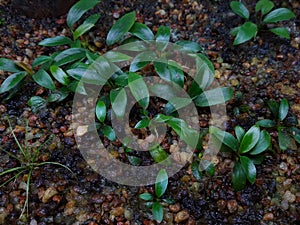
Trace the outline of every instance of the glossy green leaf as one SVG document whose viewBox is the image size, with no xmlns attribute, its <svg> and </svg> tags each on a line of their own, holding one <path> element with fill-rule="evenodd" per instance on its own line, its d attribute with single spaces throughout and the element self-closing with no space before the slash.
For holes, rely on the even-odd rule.
<svg viewBox="0 0 300 225">
<path fill-rule="evenodd" d="M 264 120 L 260 120 L 256 122 L 256 125 L 261 127 L 270 128 L 274 127 L 276 125 L 274 121 L 269 119 L 262 119 Z"/>
<path fill-rule="evenodd" d="M 251 156 L 251 161 L 252 159 L 253 164 L 258 165 L 259 165 L 263 162 L 264 158 L 265 157 L 261 154 L 257 155 L 255 155 Z"/>
<path fill-rule="evenodd" d="M 50 67 L 50 71 L 54 78 L 60 83 L 64 85 L 68 85 L 70 82 L 69 76 L 65 73 L 62 69 L 55 65 L 53 65 Z"/>
<path fill-rule="evenodd" d="M 278 103 L 274 100 L 269 100 L 268 103 L 267 102 L 269 108 L 271 112 L 275 118 L 276 119 L 277 119 L 279 115 L 278 116 L 279 107 Z"/>
<path fill-rule="evenodd" d="M 276 27 L 278 28 L 274 28 L 270 29 L 270 31 L 279 36 L 283 38 L 290 39 L 290 33 L 286 28 L 282 27 Z"/>
<path fill-rule="evenodd" d="M 125 74 L 120 75 L 114 79 L 115 84 L 120 87 L 124 87 L 127 86 L 128 82 L 128 74 L 127 74 L 123 73 Z"/>
<path fill-rule="evenodd" d="M 156 146 L 150 149 L 149 152 L 151 156 L 156 163 L 159 163 L 167 159 L 168 157 L 168 155 L 166 151 L 159 145 L 157 146 Z"/>
<path fill-rule="evenodd" d="M 288 113 L 289 109 L 289 105 L 288 100 L 284 98 L 284 100 L 283 98 L 280 102 L 279 109 L 278 114 L 279 112 L 279 120 L 282 121 L 285 119 Z"/>
<path fill-rule="evenodd" d="M 105 126 L 103 129 L 103 133 L 108 139 L 112 141 L 116 140 L 116 136 L 114 131 L 112 127 L 110 126 Z"/>
<path fill-rule="evenodd" d="M 32 67 L 34 68 L 40 65 L 49 64 L 53 61 L 53 58 L 49 56 L 40 56 L 36 58 L 35 58 L 33 62 Z"/>
<path fill-rule="evenodd" d="M 203 107 L 211 106 L 219 104 L 224 103 L 232 98 L 233 94 L 233 90 L 231 88 L 225 87 L 220 87 L 222 88 L 217 88 L 205 91 L 199 95 L 194 99 L 194 104 L 195 102 L 196 106 Z"/>
<path fill-rule="evenodd" d="M 139 70 L 150 63 L 151 62 L 156 58 L 156 54 L 152 51 L 144 51 L 135 56 L 135 57 L 131 63 L 130 65 L 130 69 L 128 69 L 132 72 L 135 72 Z"/>
<path fill-rule="evenodd" d="M 182 70 L 177 63 L 176 65 L 174 61 L 156 61 L 155 60 L 154 65 L 155 70 L 159 76 L 163 79 L 167 81 L 171 81 L 175 83 L 181 87 L 183 87 L 184 81 L 184 74 Z"/>
<path fill-rule="evenodd" d="M 148 201 L 152 201 L 153 199 L 153 195 L 149 193 L 142 193 L 144 194 L 140 194 L 139 197 L 140 198 L 143 200 Z"/>
<path fill-rule="evenodd" d="M 12 89 L 18 85 L 28 74 L 25 72 L 17 72 L 19 73 L 15 73 L 8 76 L 1 85 L 0 90 L 0 94 L 8 91 Z"/>
<path fill-rule="evenodd" d="M 140 129 L 145 128 L 149 126 L 150 120 L 151 119 L 145 118 L 141 120 L 135 125 L 135 127 L 133 128 Z"/>
<path fill-rule="evenodd" d="M 134 97 L 145 110 L 148 107 L 150 98 L 148 88 L 145 82 L 141 76 L 135 73 L 129 72 L 128 79 L 128 85 Z"/>
<path fill-rule="evenodd" d="M 158 173 L 157 178 L 156 176 L 155 189 L 155 193 L 158 198 L 160 198 L 165 192 L 167 188 L 168 184 L 168 177 L 167 173 L 165 169 L 161 169 Z"/>
<path fill-rule="evenodd" d="M 33 96 L 33 98 L 32 96 L 28 102 L 28 105 L 31 107 L 33 112 L 35 113 L 42 109 L 43 108 L 45 108 L 47 104 L 47 101 L 44 99 L 38 96 Z"/>
<path fill-rule="evenodd" d="M 35 82 L 41 86 L 51 90 L 55 90 L 56 88 L 54 83 L 51 77 L 50 76 L 45 70 L 42 69 L 40 70 L 32 76 Z"/>
<path fill-rule="evenodd" d="M 257 143 L 259 139 L 260 135 L 260 128 L 257 126 L 252 126 L 245 134 L 240 144 L 240 149 L 238 150 L 242 153 L 245 153 L 251 150 Z"/>
<path fill-rule="evenodd" d="M 142 163 L 142 159 L 138 157 L 134 156 L 127 155 L 127 158 L 130 164 L 134 166 L 138 166 Z"/>
<path fill-rule="evenodd" d="M 264 17 L 263 22 L 266 23 L 274 23 L 295 18 L 295 14 L 290 10 L 286 8 L 280 8 L 272 11 Z"/>
<path fill-rule="evenodd" d="M 153 84 L 155 85 L 151 85 L 149 89 L 150 89 L 151 93 L 155 94 L 153 95 L 156 96 L 164 96 L 165 99 L 169 99 L 177 97 L 178 93 L 175 87 L 172 86 L 168 84 Z"/>
<path fill-rule="evenodd" d="M 167 110 L 168 114 L 170 114 L 176 111 L 177 110 L 181 109 L 187 106 L 192 103 L 192 99 L 188 98 L 182 98 L 177 97 L 169 99 L 169 102 L 165 105 L 165 109 L 169 109 Z"/>
<path fill-rule="evenodd" d="M 51 91 L 51 94 L 48 96 L 47 101 L 50 102 L 58 102 L 63 100 L 69 95 L 69 91 L 67 87 L 64 87 L 58 90 Z"/>
<path fill-rule="evenodd" d="M 196 75 L 194 78 L 194 83 L 195 81 L 198 86 L 202 93 L 202 90 L 206 90 L 212 83 L 214 79 L 214 73 L 210 66 L 207 62 L 203 60 L 203 57 L 197 57 L 196 60 L 196 71 L 197 69 Z"/>
<path fill-rule="evenodd" d="M 256 168 L 252 161 L 252 160 L 245 156 L 240 156 L 240 159 L 241 165 L 243 168 L 247 178 L 251 184 L 255 184 L 254 183 L 256 179 Z"/>
<path fill-rule="evenodd" d="M 157 31 L 156 35 L 157 49 L 161 50 L 162 52 L 165 49 L 169 42 L 170 38 L 170 33 L 171 35 L 170 28 L 166 26 L 160 26 Z"/>
<path fill-rule="evenodd" d="M 273 9 L 274 5 L 274 3 L 272 1 L 268 0 L 259 0 L 256 5 L 255 8 L 255 10 L 256 12 L 261 11 L 262 15 L 264 15 L 268 13 Z"/>
<path fill-rule="evenodd" d="M 108 46 L 113 44 L 121 40 L 128 31 L 130 30 L 134 23 L 136 18 L 136 15 L 134 11 L 129 13 L 128 13 L 123 16 L 113 25 L 108 34 L 106 39 L 106 43 Z"/>
<path fill-rule="evenodd" d="M 284 151 L 289 147 L 290 143 L 290 137 L 285 131 L 279 130 L 278 133 L 279 146 L 282 151 Z"/>
<path fill-rule="evenodd" d="M 235 133 L 238 141 L 241 142 L 245 134 L 245 130 L 240 126 L 237 126 L 233 129 L 235 129 Z"/>
<path fill-rule="evenodd" d="M 300 145 L 300 130 L 294 127 L 291 128 L 291 133 L 293 136 L 296 142 L 297 141 Z"/>
<path fill-rule="evenodd" d="M 237 151 L 238 149 L 239 144 L 237 140 L 233 135 L 218 128 L 213 126 L 212 125 L 209 129 L 210 135 L 212 135 L 218 139 L 221 143 L 223 143 L 234 151 Z"/>
<path fill-rule="evenodd" d="M 8 59 L 4 58 L 0 58 L 0 70 L 5 70 L 3 71 L 18 73 L 16 72 L 21 72 L 23 71 L 19 68 L 17 66 L 14 62 L 13 60 Z"/>
<path fill-rule="evenodd" d="M 235 13 L 245 19 L 249 19 L 249 17 L 250 15 L 248 10 L 244 4 L 238 1 L 231 1 L 230 4 L 230 6 L 234 13 Z"/>
<path fill-rule="evenodd" d="M 236 45 L 241 44 L 255 37 L 258 31 L 258 29 L 257 25 L 251 22 L 245 22 L 244 24 L 239 27 L 238 31 L 233 44 Z"/>
<path fill-rule="evenodd" d="M 197 53 L 198 52 L 203 51 L 203 49 L 197 42 L 185 40 L 181 40 L 183 41 L 178 41 L 175 43 L 183 48 L 180 50 L 185 50 L 185 51 Z"/>
<path fill-rule="evenodd" d="M 199 163 L 195 161 L 193 161 L 191 165 L 191 170 L 193 175 L 198 181 L 202 180 L 202 175 L 199 169 Z"/>
<path fill-rule="evenodd" d="M 101 122 L 104 122 L 106 117 L 106 106 L 104 102 L 99 100 L 96 105 L 96 107 L 95 111 L 97 119 Z"/>
<path fill-rule="evenodd" d="M 127 96 L 126 92 L 124 88 L 120 88 L 122 89 L 115 90 L 111 90 L 110 93 L 110 99 L 112 106 L 112 108 L 118 119 L 119 118 L 123 118 L 124 115 L 126 110 L 127 102 Z"/>
<path fill-rule="evenodd" d="M 83 14 L 92 8 L 100 2 L 99 0 L 81 0 L 76 3 L 76 4 L 72 6 L 68 13 L 67 18 L 67 23 L 68 27 L 72 27 L 74 24 L 75 23 L 81 18 Z"/>
<path fill-rule="evenodd" d="M 163 207 L 160 202 L 153 202 L 152 207 L 152 213 L 154 220 L 155 220 L 159 223 L 161 223 L 163 219 Z"/>
<path fill-rule="evenodd" d="M 207 56 L 201 53 L 198 53 L 196 54 L 197 58 L 197 62 L 196 60 L 197 65 L 195 66 L 197 66 L 197 70 L 202 67 L 202 64 L 206 64 L 208 67 L 212 72 L 214 75 L 215 70 L 214 65 L 209 59 Z"/>
<path fill-rule="evenodd" d="M 84 21 L 84 23 L 79 26 L 74 32 L 73 34 L 74 40 L 75 40 L 82 35 L 88 31 L 93 27 L 100 17 L 100 15 L 98 14 L 94 14 L 90 16 Z"/>
<path fill-rule="evenodd" d="M 240 162 L 236 162 L 233 168 L 232 177 L 232 179 L 233 187 L 235 191 L 239 191 L 243 189 L 246 185 L 246 175 L 244 171 L 242 166 L 241 166 Z"/>
<path fill-rule="evenodd" d="M 80 48 L 72 48 L 65 50 L 57 55 L 54 59 L 55 63 L 55 65 L 60 66 L 70 63 L 75 61 L 84 59 L 86 56 L 86 52 L 84 49 Z"/>
<path fill-rule="evenodd" d="M 264 130 L 260 132 L 260 136 L 258 141 L 254 148 L 248 154 L 255 155 L 259 154 L 267 150 L 271 144 L 271 137 L 269 133 L 266 131 Z"/>
<path fill-rule="evenodd" d="M 135 22 L 133 26 L 131 28 L 129 32 L 140 39 L 145 41 L 149 40 L 153 40 L 154 39 L 154 35 L 149 27 L 148 27 L 144 24 L 137 22 Z"/>
<path fill-rule="evenodd" d="M 70 38 L 63 36 L 54 36 L 56 37 L 47 38 L 38 43 L 39 45 L 44 46 L 52 46 L 69 45 L 73 43 L 73 42 Z"/>
<path fill-rule="evenodd" d="M 110 62 L 121 62 L 126 61 L 131 59 L 131 56 L 125 54 L 120 52 L 114 51 L 110 51 L 106 53 L 105 53 L 104 57 Z"/>
<path fill-rule="evenodd" d="M 215 167 L 213 163 L 210 163 L 206 168 L 205 170 L 208 175 L 210 176 L 214 176 L 215 172 Z"/>
<path fill-rule="evenodd" d="M 83 82 L 80 82 L 75 80 L 71 82 L 67 87 L 70 91 L 78 93 L 83 95 L 87 95 L 85 88 L 83 84 Z"/>
</svg>

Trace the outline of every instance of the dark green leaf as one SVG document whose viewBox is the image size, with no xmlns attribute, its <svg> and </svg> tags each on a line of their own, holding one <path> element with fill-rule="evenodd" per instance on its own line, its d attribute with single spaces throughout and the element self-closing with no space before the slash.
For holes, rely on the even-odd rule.
<svg viewBox="0 0 300 225">
<path fill-rule="evenodd" d="M 76 92 L 83 95 L 87 95 L 85 88 L 83 84 L 83 82 L 80 82 L 75 80 L 73 81 L 69 84 L 67 88 L 71 91 L 74 92 Z"/>
<path fill-rule="evenodd" d="M 167 173 L 165 169 L 161 169 L 158 173 L 157 178 L 156 176 L 155 189 L 155 193 L 158 198 L 160 198 L 165 192 L 167 188 L 168 184 L 168 177 Z"/>
<path fill-rule="evenodd" d="M 67 23 L 68 27 L 72 27 L 74 24 L 75 23 L 81 18 L 83 14 L 92 8 L 100 2 L 99 0 L 81 0 L 76 3 L 76 4 L 72 6 L 68 13 L 67 18 Z"/>
<path fill-rule="evenodd" d="M 123 73 L 125 74 L 119 75 L 119 76 L 114 79 L 116 80 L 114 80 L 116 85 L 122 87 L 123 87 L 127 86 L 128 82 L 128 74 Z"/>
<path fill-rule="evenodd" d="M 163 208 L 161 204 L 162 203 L 156 202 L 155 201 L 152 205 L 152 213 L 154 220 L 155 220 L 159 223 L 161 223 L 163 219 Z"/>
<path fill-rule="evenodd" d="M 257 25 L 251 22 L 245 22 L 244 24 L 239 27 L 238 31 L 233 44 L 236 45 L 241 44 L 247 41 L 256 36 L 258 30 Z"/>
<path fill-rule="evenodd" d="M 275 118 L 276 120 L 278 117 L 279 106 L 277 102 L 273 100 L 269 100 L 268 103 L 267 102 L 269 108 L 271 112 Z"/>
<path fill-rule="evenodd" d="M 290 10 L 286 8 L 280 8 L 272 11 L 264 17 L 263 22 L 266 23 L 273 23 L 282 21 L 287 20 L 294 18 L 295 18 L 295 14 Z"/>
<path fill-rule="evenodd" d="M 69 90 L 65 87 L 63 88 L 59 89 L 61 90 L 56 90 L 52 91 L 50 95 L 48 96 L 47 101 L 50 102 L 58 102 L 64 100 L 69 94 Z"/>
<path fill-rule="evenodd" d="M 142 193 L 144 194 L 140 194 L 139 197 L 140 198 L 143 200 L 148 201 L 152 201 L 153 199 L 153 195 L 149 193 Z"/>
<path fill-rule="evenodd" d="M 165 98 L 163 99 L 168 99 L 175 98 L 178 94 L 176 87 L 174 87 L 168 84 L 155 84 L 150 86 L 150 90 L 154 95 L 155 96 L 162 96 Z"/>
<path fill-rule="evenodd" d="M 214 70 L 211 70 L 209 63 L 203 60 L 203 57 L 197 57 L 196 60 L 196 66 L 197 72 L 195 77 L 194 80 L 199 86 L 200 89 L 202 90 L 206 90 L 212 83 L 214 79 Z"/>
<path fill-rule="evenodd" d="M 94 27 L 95 24 L 98 20 L 100 16 L 99 14 L 94 14 L 90 16 L 84 21 L 84 23 L 82 24 L 74 31 L 73 36 L 75 40 L 82 35 L 88 31 L 93 27 Z"/>
<path fill-rule="evenodd" d="M 264 120 L 260 120 L 256 122 L 256 125 L 259 126 L 267 128 L 270 128 L 275 126 L 275 122 L 272 120 L 266 119 L 262 119 Z"/>
<path fill-rule="evenodd" d="M 109 62 L 121 62 L 126 61 L 131 59 L 131 56 L 129 56 L 125 54 L 115 51 L 111 51 L 107 52 L 104 56 Z"/>
<path fill-rule="evenodd" d="M 54 83 L 50 76 L 45 70 L 41 69 L 39 71 L 32 76 L 35 82 L 39 84 L 41 86 L 51 90 L 55 90 L 56 88 Z"/>
<path fill-rule="evenodd" d="M 142 40 L 146 41 L 147 40 L 153 40 L 154 38 L 154 36 L 152 32 L 146 25 L 141 23 L 135 22 L 133 26 L 131 28 L 129 32 L 133 34 L 135 36 L 141 39 Z"/>
<path fill-rule="evenodd" d="M 122 45 L 118 47 L 118 50 L 133 51 L 137 51 L 137 52 L 149 50 L 149 48 L 145 41 L 141 41 L 135 37 L 130 37 L 121 42 Z"/>
<path fill-rule="evenodd" d="M 170 38 L 170 28 L 165 26 L 160 26 L 157 31 L 156 35 L 157 49 L 161 50 L 162 52 L 165 49 L 169 42 Z"/>
<path fill-rule="evenodd" d="M 230 100 L 231 99 L 233 95 L 233 91 L 231 88 L 225 87 L 220 87 L 222 88 L 217 88 L 210 90 L 205 91 L 196 97 L 194 101 L 196 105 L 196 106 L 203 107 L 211 106 L 223 103 Z"/>
<path fill-rule="evenodd" d="M 264 158 L 262 154 L 258 155 L 251 156 L 252 163 L 253 162 L 255 165 L 259 165 L 263 162 Z"/>
<path fill-rule="evenodd" d="M 1 85 L 0 89 L 0 93 L 3 93 L 8 91 L 12 89 L 18 85 L 28 74 L 25 72 L 17 72 L 19 73 L 15 73 L 8 76 Z"/>
<path fill-rule="evenodd" d="M 31 107 L 33 112 L 35 113 L 42 109 L 43 108 L 45 108 L 47 104 L 47 101 L 44 99 L 38 96 L 33 96 L 33 98 L 32 96 L 28 102 L 28 105 Z"/>
<path fill-rule="evenodd" d="M 252 161 L 247 157 L 245 156 L 240 156 L 240 159 L 241 165 L 243 168 L 247 178 L 251 184 L 255 184 L 254 183 L 256 179 L 256 168 Z"/>
<path fill-rule="evenodd" d="M 236 1 L 231 1 L 230 4 L 231 9 L 238 15 L 245 19 L 249 19 L 249 12 L 245 5 L 243 3 Z"/>
<path fill-rule="evenodd" d="M 109 140 L 113 141 L 117 138 L 116 137 L 115 133 L 112 127 L 110 126 L 105 126 L 103 129 L 103 133 Z"/>
<path fill-rule="evenodd" d="M 282 27 L 276 27 L 278 28 L 274 28 L 270 29 L 270 31 L 279 36 L 283 38 L 290 39 L 290 34 L 288 30 L 286 28 Z"/>
<path fill-rule="evenodd" d="M 0 70 L 3 70 L 9 72 L 13 72 L 18 73 L 16 72 L 21 72 L 22 70 L 18 68 L 16 64 L 15 64 L 13 60 L 8 59 L 4 58 L 0 58 Z"/>
<path fill-rule="evenodd" d="M 49 64 L 53 61 L 52 57 L 48 56 L 40 56 L 36 58 L 35 58 L 33 62 L 32 67 L 34 68 L 40 65 Z"/>
<path fill-rule="evenodd" d="M 141 76 L 135 73 L 129 72 L 128 79 L 128 85 L 132 93 L 135 98 L 144 109 L 145 109 L 148 107 L 149 103 L 149 97 L 150 99 L 148 88 L 145 82 Z"/>
<path fill-rule="evenodd" d="M 239 151 L 242 153 L 245 153 L 251 150 L 257 143 L 259 139 L 260 135 L 260 128 L 257 126 L 252 126 L 246 133 L 243 138 L 241 142 Z"/>
<path fill-rule="evenodd" d="M 178 110 L 187 106 L 191 103 L 192 103 L 192 100 L 189 98 L 182 98 L 177 97 L 169 99 L 169 101 L 166 105 L 165 108 L 169 109 L 168 112 L 170 114 L 176 111 L 177 110 Z"/>
<path fill-rule="evenodd" d="M 195 161 L 191 164 L 191 170 L 194 177 L 199 181 L 202 179 L 202 174 L 199 169 L 199 163 Z"/>
<path fill-rule="evenodd" d="M 206 168 L 205 170 L 208 175 L 210 176 L 214 176 L 215 172 L 215 169 L 214 164 L 210 163 Z"/>
<path fill-rule="evenodd" d="M 184 81 L 184 74 L 182 70 L 179 66 L 178 64 L 173 61 L 155 61 L 154 64 L 155 70 L 159 76 L 163 79 L 167 81 L 171 81 L 175 83 L 181 87 L 183 87 Z"/>
<path fill-rule="evenodd" d="M 132 72 L 135 72 L 139 70 L 150 63 L 151 62 L 156 58 L 156 54 L 152 51 L 142 51 L 144 52 L 137 54 L 131 63 L 130 68 L 131 73 Z"/>
<path fill-rule="evenodd" d="M 238 141 L 241 142 L 245 134 L 245 130 L 240 126 L 236 126 L 235 129 L 235 133 Z"/>
<path fill-rule="evenodd" d="M 268 0 L 261 0 L 259 1 L 258 1 L 255 7 L 255 10 L 256 12 L 261 11 L 262 13 L 262 15 L 264 15 L 271 11 L 273 9 L 274 5 L 274 3 L 272 1 Z"/>
<path fill-rule="evenodd" d="M 86 57 L 86 52 L 84 49 L 80 48 L 71 48 L 66 50 L 65 50 L 59 54 L 54 58 L 55 64 L 55 65 L 60 66 L 79 60 L 81 60 Z"/>
<path fill-rule="evenodd" d="M 73 41 L 69 38 L 64 36 L 54 36 L 56 37 L 47 38 L 38 43 L 39 45 L 44 46 L 53 46 L 68 45 L 72 44 Z"/>
<path fill-rule="evenodd" d="M 134 23 L 136 18 L 136 15 L 134 11 L 129 13 L 128 13 L 121 17 L 112 27 L 109 32 L 107 36 L 106 43 L 108 46 L 113 44 L 121 40 L 128 31 L 130 30 Z"/>
<path fill-rule="evenodd" d="M 52 65 L 50 68 L 51 73 L 56 80 L 60 83 L 64 85 L 68 85 L 70 82 L 70 80 L 68 76 L 62 69 L 55 65 Z"/>
<path fill-rule="evenodd" d="M 139 129 L 148 127 L 150 122 L 150 119 L 146 118 L 145 118 L 141 120 L 135 125 L 135 127 L 133 128 Z"/>
<path fill-rule="evenodd" d="M 97 119 L 101 122 L 105 122 L 104 121 L 106 117 L 106 106 L 104 102 L 102 101 L 98 101 L 96 105 L 96 111 L 95 109 Z"/>
<path fill-rule="evenodd" d="M 252 155 L 256 155 L 261 153 L 268 149 L 271 144 L 271 137 L 269 133 L 264 130 L 260 132 L 260 136 L 258 141 L 254 148 L 249 152 Z"/>
<path fill-rule="evenodd" d="M 284 131 L 279 130 L 278 133 L 279 146 L 282 151 L 284 151 L 289 147 L 290 143 L 290 136 Z"/>
<path fill-rule="evenodd" d="M 278 114 L 279 112 L 279 120 L 282 121 L 285 119 L 288 113 L 289 109 L 289 105 L 288 100 L 284 98 L 284 100 L 283 98 L 280 102 L 279 109 Z"/>
<path fill-rule="evenodd" d="M 142 160 L 141 158 L 134 156 L 127 155 L 128 161 L 129 161 L 131 165 L 135 166 L 139 166 L 141 164 Z"/>
<path fill-rule="evenodd" d="M 300 145 L 300 130 L 294 127 L 292 127 L 291 130 L 291 132 L 296 142 L 297 141 Z"/>
<path fill-rule="evenodd" d="M 218 128 L 213 126 L 212 125 L 209 129 L 210 134 L 217 138 L 221 143 L 223 143 L 234 151 L 237 151 L 238 149 L 239 144 L 237 140 L 233 135 Z"/>
<path fill-rule="evenodd" d="M 236 26 L 238 27 L 234 27 L 230 32 L 231 35 L 233 36 L 237 36 L 238 33 L 241 28 L 241 26 Z"/>
<path fill-rule="evenodd" d="M 215 70 L 214 65 L 209 59 L 208 57 L 201 53 L 197 53 L 196 55 L 198 59 L 197 60 L 197 68 L 201 68 L 202 66 L 202 64 L 200 63 L 206 64 L 208 67 L 212 72 L 214 75 Z"/>
<path fill-rule="evenodd" d="M 177 41 L 176 44 L 181 46 L 182 48 L 183 46 L 183 50 L 190 52 L 192 52 L 196 53 L 204 50 L 203 49 L 197 42 L 196 42 L 184 40 L 180 41 Z"/>
<path fill-rule="evenodd" d="M 236 162 L 233 168 L 232 177 L 232 179 L 233 187 L 235 191 L 239 191 L 243 189 L 246 185 L 246 175 L 243 169 L 243 168 L 239 162 Z"/>
<path fill-rule="evenodd" d="M 149 151 L 151 156 L 156 163 L 159 163 L 167 159 L 168 157 L 168 155 L 164 149 L 159 145 L 155 147 L 150 149 Z"/>
<path fill-rule="evenodd" d="M 112 106 L 112 108 L 118 119 L 119 118 L 123 118 L 124 115 L 126 110 L 127 102 L 127 96 L 126 92 L 124 88 L 120 88 L 122 89 L 115 90 L 111 90 L 110 93 L 110 99 Z"/>
</svg>

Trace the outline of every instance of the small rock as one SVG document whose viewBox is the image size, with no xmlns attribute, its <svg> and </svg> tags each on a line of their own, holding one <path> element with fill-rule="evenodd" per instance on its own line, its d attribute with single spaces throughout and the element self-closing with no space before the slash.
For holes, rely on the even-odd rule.
<svg viewBox="0 0 300 225">
<path fill-rule="evenodd" d="M 236 79 L 235 79 L 231 80 L 232 87 L 233 86 L 237 86 L 239 83 L 240 82 Z"/>
<path fill-rule="evenodd" d="M 274 220 L 274 217 L 273 213 L 267 213 L 263 216 L 263 220 L 268 221 Z"/>
<path fill-rule="evenodd" d="M 175 217 L 175 222 L 178 223 L 182 222 L 183 221 L 188 219 L 189 218 L 189 214 L 187 210 L 183 210 L 179 212 L 178 212 Z"/>
<path fill-rule="evenodd" d="M 221 75 L 221 72 L 219 70 L 215 70 L 215 72 L 214 76 L 216 79 L 220 79 Z"/>
<path fill-rule="evenodd" d="M 296 199 L 296 196 L 289 191 L 286 191 L 284 195 L 283 196 L 283 200 L 289 202 L 289 203 L 293 203 Z"/>
<path fill-rule="evenodd" d="M 64 210 L 64 214 L 68 216 L 72 214 L 73 214 L 73 213 L 75 209 L 75 202 L 76 201 L 73 200 L 69 201 L 66 205 Z"/>
<path fill-rule="evenodd" d="M 111 213 L 112 215 L 117 217 L 118 216 L 122 215 L 124 212 L 124 208 L 122 207 L 116 207 L 118 208 L 114 208 L 110 211 L 110 215 Z"/>
<path fill-rule="evenodd" d="M 284 201 L 286 200 L 282 201 L 280 205 L 281 205 L 282 209 L 287 210 L 288 210 L 289 206 L 289 205 L 288 201 Z"/>
<path fill-rule="evenodd" d="M 236 211 L 238 207 L 237 201 L 235 200 L 229 200 L 227 203 L 227 207 L 230 213 L 232 213 Z"/>
<path fill-rule="evenodd" d="M 179 212 L 180 208 L 180 204 L 178 203 L 170 205 L 169 204 L 169 208 L 171 212 L 175 213 Z"/>
<path fill-rule="evenodd" d="M 42 198 L 42 202 L 44 203 L 48 202 L 50 198 L 51 198 L 58 193 L 56 189 L 53 187 L 49 187 L 44 193 L 43 197 Z"/>
<path fill-rule="evenodd" d="M 3 207 L 1 207 L 0 210 L 0 224 L 4 224 L 5 222 L 5 218 L 6 218 L 8 214 L 7 210 Z"/>
<path fill-rule="evenodd" d="M 31 50 L 27 48 L 25 50 L 25 54 L 30 58 L 32 58 L 33 54 L 32 50 Z"/>
<path fill-rule="evenodd" d="M 88 132 L 88 125 L 83 125 L 85 126 L 78 126 L 78 128 L 76 130 L 76 135 L 80 137 L 81 136 L 82 136 Z"/>
</svg>

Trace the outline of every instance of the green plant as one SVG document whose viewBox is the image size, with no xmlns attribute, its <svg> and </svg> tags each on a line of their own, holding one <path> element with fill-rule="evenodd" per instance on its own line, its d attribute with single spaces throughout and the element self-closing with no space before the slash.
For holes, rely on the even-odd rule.
<svg viewBox="0 0 300 225">
<path fill-rule="evenodd" d="M 254 125 L 246 132 L 242 127 L 238 126 L 235 127 L 235 137 L 231 134 L 220 129 L 216 127 L 210 127 L 210 132 L 211 138 L 216 147 L 220 148 L 222 152 L 223 151 L 232 151 L 235 155 L 235 161 L 232 174 L 232 180 L 233 186 L 236 191 L 241 190 L 245 187 L 247 179 L 251 184 L 254 184 L 256 177 L 256 169 L 255 164 L 261 164 L 263 160 L 262 153 L 266 151 L 270 147 L 271 143 L 271 138 L 268 132 L 264 130 L 260 130 L 259 126 Z"/>
<path fill-rule="evenodd" d="M 288 116 L 289 106 L 288 100 L 284 98 L 280 102 L 280 104 L 273 100 L 269 100 L 268 102 L 268 106 L 272 114 L 274 119 L 272 120 L 268 119 L 264 119 L 257 122 L 256 121 L 256 125 L 269 129 L 276 128 L 278 136 L 278 138 L 279 148 L 283 151 L 287 149 L 290 146 L 292 138 L 297 142 L 300 144 L 300 130 L 295 127 L 298 123 L 297 119 L 296 117 L 292 115 Z"/>
<path fill-rule="evenodd" d="M 258 32 L 267 29 L 279 36 L 285 38 L 290 39 L 290 34 L 287 28 L 281 27 L 274 27 L 273 24 L 279 22 L 289 20 L 295 17 L 295 14 L 287 8 L 279 8 L 272 11 L 274 4 L 271 0 L 259 0 L 256 4 L 255 8 L 254 23 L 250 19 L 250 13 L 246 6 L 242 2 L 238 1 L 231 1 L 230 6 L 234 13 L 246 20 L 246 22 L 240 26 L 236 27 L 231 31 L 231 35 L 235 36 L 234 45 L 241 44 L 253 38 L 255 38 Z"/>
<path fill-rule="evenodd" d="M 156 180 L 155 187 L 155 194 L 147 193 L 140 194 L 139 197 L 143 200 L 147 201 L 147 206 L 151 208 L 153 217 L 158 223 L 161 223 L 163 219 L 163 207 L 161 203 L 160 204 L 161 199 L 159 199 L 162 197 L 166 190 L 168 185 L 168 177 L 167 173 L 165 169 L 161 169 L 158 173 Z M 164 201 L 168 203 L 170 203 L 170 199 L 162 199 Z"/>
<path fill-rule="evenodd" d="M 11 153 L 10 151 L 2 148 L 0 150 L 7 154 L 10 157 L 15 159 L 19 161 L 20 165 L 15 167 L 4 170 L 1 169 L 0 178 L 8 174 L 13 174 L 13 176 L 8 179 L 0 185 L 1 188 L 13 180 L 18 178 L 22 174 L 27 174 L 26 185 L 26 197 L 25 202 L 23 208 L 21 212 L 20 219 L 24 214 L 26 210 L 28 215 L 29 192 L 30 190 L 31 179 L 33 171 L 37 168 L 48 164 L 60 166 L 64 168 L 73 173 L 68 167 L 60 163 L 51 161 L 39 162 L 39 154 L 42 148 L 51 140 L 50 138 L 38 147 L 33 147 L 29 144 L 28 137 L 28 124 L 26 125 L 25 140 L 24 146 L 20 143 L 15 134 L 13 130 L 11 125 L 10 120 L 8 120 L 9 126 L 10 124 L 11 133 L 20 151 L 20 153 L 16 155 Z"/>
</svg>

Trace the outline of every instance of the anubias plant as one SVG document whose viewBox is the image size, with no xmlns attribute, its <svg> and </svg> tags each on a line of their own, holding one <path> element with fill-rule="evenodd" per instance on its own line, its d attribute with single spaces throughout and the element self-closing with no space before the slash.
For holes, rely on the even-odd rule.
<svg viewBox="0 0 300 225">
<path fill-rule="evenodd" d="M 269 133 L 264 130 L 260 130 L 259 126 L 254 125 L 246 132 L 242 127 L 238 126 L 235 127 L 235 137 L 230 133 L 224 131 L 214 126 L 210 127 L 210 136 L 215 146 L 221 149 L 221 151 L 232 151 L 235 155 L 235 161 L 232 174 L 232 180 L 233 186 L 236 191 L 242 190 L 245 187 L 247 179 L 251 184 L 254 184 L 256 177 L 256 169 L 255 164 L 261 164 L 263 160 L 263 156 L 262 153 L 266 151 L 270 147 L 271 143 L 271 138 Z"/>
<path fill-rule="evenodd" d="M 286 8 L 280 8 L 273 10 L 274 6 L 273 2 L 269 0 L 259 0 L 255 7 L 254 21 L 252 22 L 250 17 L 250 13 L 246 6 L 242 2 L 238 1 L 231 1 L 230 6 L 234 13 L 246 20 L 246 22 L 239 26 L 234 28 L 231 32 L 231 35 L 235 36 L 234 43 L 232 44 L 236 45 L 241 44 L 251 39 L 256 37 L 256 36 L 259 31 L 263 31 L 267 29 L 279 36 L 285 38 L 290 39 L 290 34 L 287 28 L 283 27 L 274 27 L 274 23 L 289 20 L 295 17 L 295 14 L 290 10 Z"/>
<path fill-rule="evenodd" d="M 152 214 L 154 219 L 159 223 L 161 223 L 163 219 L 163 213 L 164 215 L 163 208 L 161 202 L 161 198 L 165 192 L 167 188 L 168 184 L 168 177 L 167 173 L 165 169 L 161 169 L 158 173 L 155 184 L 155 194 L 147 193 L 140 194 L 139 197 L 143 200 L 147 201 L 146 205 L 152 209 Z M 168 199 L 162 199 L 162 201 L 164 201 L 167 203 L 174 203 L 172 200 Z"/>
<path fill-rule="evenodd" d="M 269 129 L 275 128 L 277 130 L 279 147 L 282 151 L 286 150 L 290 145 L 293 139 L 300 144 L 300 130 L 296 127 L 298 123 L 297 119 L 295 116 L 291 115 L 288 114 L 289 110 L 289 105 L 288 100 L 284 98 L 284 99 L 281 100 L 279 105 L 275 100 L 269 100 L 268 102 L 268 106 L 272 114 L 273 118 L 273 120 L 269 119 L 264 119 L 257 122 L 256 121 L 256 125 Z"/>
</svg>

